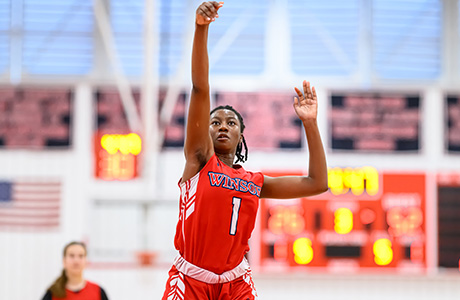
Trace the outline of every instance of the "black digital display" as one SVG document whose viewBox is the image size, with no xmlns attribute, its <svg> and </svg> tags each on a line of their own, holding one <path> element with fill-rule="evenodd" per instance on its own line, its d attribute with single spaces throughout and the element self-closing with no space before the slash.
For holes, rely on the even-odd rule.
<svg viewBox="0 0 460 300">
<path fill-rule="evenodd" d="M 421 101 L 418 95 L 385 94 L 381 93 L 331 93 L 330 100 L 329 124 L 330 128 L 330 145 L 333 150 L 377 152 L 397 152 L 410 151 L 415 152 L 420 149 L 420 109 Z"/>
<path fill-rule="evenodd" d="M 37 149 L 68 148 L 71 144 L 72 103 L 73 91 L 67 88 L 21 87 L 2 87 L 0 90 L 0 147 L 4 148 L 19 149 Z"/>
</svg>

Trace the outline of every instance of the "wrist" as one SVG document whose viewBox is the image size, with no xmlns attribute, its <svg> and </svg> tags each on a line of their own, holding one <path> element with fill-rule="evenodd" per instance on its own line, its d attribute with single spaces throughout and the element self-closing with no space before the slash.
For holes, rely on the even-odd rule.
<svg viewBox="0 0 460 300">
<path fill-rule="evenodd" d="M 317 120 L 315 119 L 305 119 L 307 120 L 302 120 L 302 122 L 305 128 L 306 127 L 317 126 Z"/>
<path fill-rule="evenodd" d="M 199 24 L 197 20 L 196 19 L 195 24 L 196 28 L 205 28 L 209 27 L 209 24 Z"/>
</svg>

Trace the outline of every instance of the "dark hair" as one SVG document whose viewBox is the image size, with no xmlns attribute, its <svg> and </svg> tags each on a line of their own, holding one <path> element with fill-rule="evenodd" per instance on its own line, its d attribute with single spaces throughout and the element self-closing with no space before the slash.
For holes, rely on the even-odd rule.
<svg viewBox="0 0 460 300">
<path fill-rule="evenodd" d="M 248 149 L 244 135 L 242 135 L 242 142 L 237 145 L 236 151 L 235 156 L 236 154 L 237 159 L 235 163 L 238 163 L 239 161 L 243 162 L 247 161 L 248 155 Z M 236 114 L 238 119 L 240 123 L 240 130 L 241 134 L 243 134 L 245 127 L 244 123 L 243 118 L 239 112 L 231 106 L 229 105 L 222 106 L 222 105 L 213 109 L 210 113 L 211 116 L 215 111 L 225 109 L 230 110 Z M 243 156 L 242 152 L 244 146 L 245 153 Z"/>
<path fill-rule="evenodd" d="M 53 297 L 60 298 L 65 298 L 66 296 L 66 287 L 65 289 L 68 279 L 68 278 L 66 274 L 65 269 L 63 269 L 61 274 L 55 281 L 48 289 L 51 293 Z M 63 254 L 64 258 L 69 247 L 75 245 L 79 245 L 83 247 L 85 251 L 85 255 L 87 251 L 86 246 L 83 242 L 74 241 L 69 243 L 64 247 Z"/>
</svg>

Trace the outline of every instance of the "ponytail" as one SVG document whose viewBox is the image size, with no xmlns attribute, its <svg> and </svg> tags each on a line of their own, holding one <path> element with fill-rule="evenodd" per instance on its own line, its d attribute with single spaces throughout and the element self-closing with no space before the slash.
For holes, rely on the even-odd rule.
<svg viewBox="0 0 460 300">
<path fill-rule="evenodd" d="M 65 298 L 66 296 L 66 286 L 68 279 L 64 269 L 63 269 L 60 277 L 58 277 L 54 283 L 49 287 L 48 291 L 51 292 L 52 296 L 58 298 Z"/>
</svg>

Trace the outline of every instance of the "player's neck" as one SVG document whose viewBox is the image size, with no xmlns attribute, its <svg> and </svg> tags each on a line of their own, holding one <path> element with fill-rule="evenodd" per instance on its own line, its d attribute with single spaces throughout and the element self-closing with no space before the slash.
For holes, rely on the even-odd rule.
<svg viewBox="0 0 460 300">
<path fill-rule="evenodd" d="M 68 280 L 66 284 L 66 288 L 73 291 L 80 290 L 84 287 L 86 283 L 82 275 L 75 275 L 71 276 L 68 276 Z"/>
<path fill-rule="evenodd" d="M 224 163 L 226 165 L 232 168 L 233 168 L 234 156 L 233 154 L 224 154 L 216 153 L 216 154 L 220 161 Z"/>
</svg>

